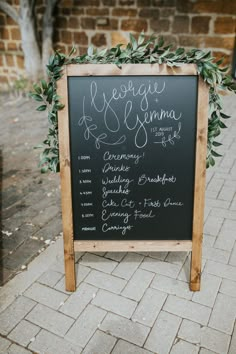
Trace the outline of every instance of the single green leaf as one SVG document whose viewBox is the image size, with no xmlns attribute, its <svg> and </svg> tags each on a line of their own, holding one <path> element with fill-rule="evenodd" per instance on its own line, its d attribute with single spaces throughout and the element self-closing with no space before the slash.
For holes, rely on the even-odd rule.
<svg viewBox="0 0 236 354">
<path fill-rule="evenodd" d="M 69 57 L 75 53 L 76 51 L 76 50 L 75 46 L 73 46 L 69 54 Z"/>
<path fill-rule="evenodd" d="M 222 145 L 223 144 L 215 141 L 214 140 L 212 144 L 214 145 L 212 146 L 218 147 Z"/>
<path fill-rule="evenodd" d="M 222 112 L 221 111 L 220 115 L 223 119 L 227 119 L 232 118 L 230 116 L 225 114 Z"/>
<path fill-rule="evenodd" d="M 45 111 L 47 107 L 47 105 L 42 105 L 40 106 L 35 110 L 40 111 Z"/>
<path fill-rule="evenodd" d="M 214 166 L 215 165 L 215 161 L 213 157 L 211 156 L 209 156 L 209 162 L 211 166 Z"/>
<path fill-rule="evenodd" d="M 219 154 L 213 150 L 211 150 L 211 152 L 212 156 L 216 157 L 220 157 L 223 156 Z"/>
<path fill-rule="evenodd" d="M 33 149 L 41 149 L 45 147 L 41 144 L 34 146 Z"/>
<path fill-rule="evenodd" d="M 139 36 L 138 40 L 138 44 L 139 46 L 142 45 L 145 39 L 145 35 L 143 31 L 142 31 Z"/>
<path fill-rule="evenodd" d="M 219 124 L 220 128 L 225 129 L 223 128 L 227 128 L 227 126 L 221 121 L 219 121 Z"/>
<path fill-rule="evenodd" d="M 130 33 L 129 37 L 130 35 L 130 39 L 132 46 L 133 50 L 136 50 L 138 46 L 137 42 L 133 35 Z"/>
<path fill-rule="evenodd" d="M 41 173 L 45 173 L 48 172 L 49 168 L 49 166 L 50 165 L 46 164 L 45 165 L 41 167 Z"/>
<path fill-rule="evenodd" d="M 160 37 L 158 41 L 158 47 L 160 48 L 164 45 L 164 41 L 163 37 Z"/>
<path fill-rule="evenodd" d="M 42 96 L 41 96 L 38 94 L 32 94 L 31 96 L 35 101 L 42 102 L 43 100 Z"/>
<path fill-rule="evenodd" d="M 45 80 L 43 78 L 41 81 L 42 88 L 45 90 L 46 90 L 48 86 Z"/>
</svg>

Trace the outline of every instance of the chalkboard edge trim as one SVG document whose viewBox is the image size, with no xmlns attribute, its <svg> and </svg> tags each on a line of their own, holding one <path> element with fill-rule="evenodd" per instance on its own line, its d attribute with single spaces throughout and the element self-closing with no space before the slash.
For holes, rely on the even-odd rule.
<svg viewBox="0 0 236 354">
<path fill-rule="evenodd" d="M 96 250 L 98 252 L 136 252 L 140 251 L 145 252 L 161 252 L 166 251 L 164 252 L 177 251 L 175 252 L 184 251 L 192 251 L 192 241 L 188 240 L 178 241 L 180 240 L 158 241 L 156 240 L 150 241 L 100 241 L 102 240 L 96 241 L 84 241 L 74 240 L 74 247 L 75 251 L 82 252 L 92 252 Z"/>
<path fill-rule="evenodd" d="M 158 63 L 150 64 L 145 63 L 143 64 L 123 64 L 121 68 L 114 64 L 83 64 L 77 65 L 71 64 L 67 66 L 67 76 L 110 76 L 112 75 L 117 76 L 121 76 L 126 75 L 130 76 L 134 75 L 137 76 L 160 75 L 158 76 L 167 75 L 171 75 L 175 76 L 181 75 L 192 76 L 190 75 L 198 76 L 196 64 L 184 64 L 179 67 L 170 67 L 165 64 L 156 64 Z"/>
</svg>

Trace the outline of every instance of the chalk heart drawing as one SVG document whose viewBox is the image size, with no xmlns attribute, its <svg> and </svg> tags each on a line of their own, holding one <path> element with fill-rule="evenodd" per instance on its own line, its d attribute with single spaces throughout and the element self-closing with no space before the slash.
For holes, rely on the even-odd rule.
<svg viewBox="0 0 236 354">
<path fill-rule="evenodd" d="M 169 110 L 165 110 L 157 105 L 159 101 L 157 97 L 165 91 L 166 87 L 165 80 L 160 83 L 156 82 L 151 82 L 134 87 L 133 81 L 129 80 L 127 84 L 123 84 L 116 88 L 113 88 L 109 93 L 99 89 L 96 81 L 92 81 L 90 85 L 90 93 L 89 97 L 84 96 L 82 105 L 83 115 L 79 118 L 78 125 L 85 127 L 84 137 L 87 141 L 91 136 L 95 141 L 95 145 L 98 150 L 102 145 L 114 146 L 122 144 L 126 141 L 126 135 L 119 132 L 127 130 L 134 132 L 134 146 L 140 149 L 145 147 L 148 142 L 148 126 L 159 121 L 169 121 L 176 122 L 177 128 L 170 134 L 165 135 L 161 137 L 153 143 L 166 147 L 168 143 L 174 145 L 176 141 L 180 139 L 181 124 L 180 120 L 182 116 L 182 112 L 177 112 L 173 109 Z M 86 114 L 86 107 L 90 106 L 89 110 L 94 112 L 95 117 L 98 112 L 102 116 L 102 120 L 104 131 L 100 130 L 91 115 Z M 151 100 L 157 106 L 157 110 L 149 110 Z M 115 112 L 114 103 L 119 106 L 119 112 Z M 138 109 L 139 113 L 134 113 L 133 105 L 135 105 L 135 112 L 137 112 L 137 104 L 139 105 Z M 114 135 L 119 137 L 114 140 Z"/>
</svg>

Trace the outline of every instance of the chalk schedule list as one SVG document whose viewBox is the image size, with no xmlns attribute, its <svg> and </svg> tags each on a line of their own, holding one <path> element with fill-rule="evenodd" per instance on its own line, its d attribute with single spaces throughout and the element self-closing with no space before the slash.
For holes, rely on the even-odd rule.
<svg viewBox="0 0 236 354">
<path fill-rule="evenodd" d="M 69 118 L 71 167 L 71 180 L 74 240 L 192 240 L 192 234 L 194 178 L 197 110 L 197 96 L 198 76 L 166 76 L 84 76 L 68 77 Z"/>
</svg>

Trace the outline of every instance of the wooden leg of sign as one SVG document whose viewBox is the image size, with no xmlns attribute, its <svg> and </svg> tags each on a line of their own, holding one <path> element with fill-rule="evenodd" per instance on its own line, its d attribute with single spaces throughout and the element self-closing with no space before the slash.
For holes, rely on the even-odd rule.
<svg viewBox="0 0 236 354">
<path fill-rule="evenodd" d="M 207 141 L 208 113 L 208 87 L 199 76 L 198 85 L 199 86 L 198 93 L 198 115 L 197 124 L 196 147 L 195 173 L 194 196 L 193 220 L 192 241 L 192 255 L 191 264 L 190 287 L 192 291 L 200 291 L 202 252 L 202 238 L 203 234 L 204 212 L 205 190 L 206 166 Z"/>
<path fill-rule="evenodd" d="M 64 68 L 64 74 L 61 79 L 58 83 L 58 94 L 63 98 L 64 96 L 64 101 L 62 101 L 64 108 L 60 112 L 58 116 L 59 130 L 58 128 L 59 138 L 60 160 L 61 190 L 62 210 L 63 233 L 64 243 L 64 252 L 65 274 L 65 286 L 66 290 L 71 292 L 76 290 L 75 263 L 73 230 L 72 209 L 71 180 L 70 157 L 69 129 L 68 116 L 69 116 L 68 109 L 68 100 L 67 91 L 68 93 L 67 83 L 66 68 Z"/>
<path fill-rule="evenodd" d="M 193 242 L 191 258 L 191 262 L 190 281 L 190 290 L 193 291 L 200 291 L 201 279 L 201 273 L 202 253 L 202 237 L 200 234 L 200 237 L 198 237 L 199 242 L 195 243 Z"/>
<path fill-rule="evenodd" d="M 64 249 L 64 253 L 65 269 L 65 285 L 66 291 L 72 292 L 76 290 L 76 283 L 75 264 L 75 257 L 74 252 L 70 253 L 68 253 L 66 249 Z"/>
</svg>

